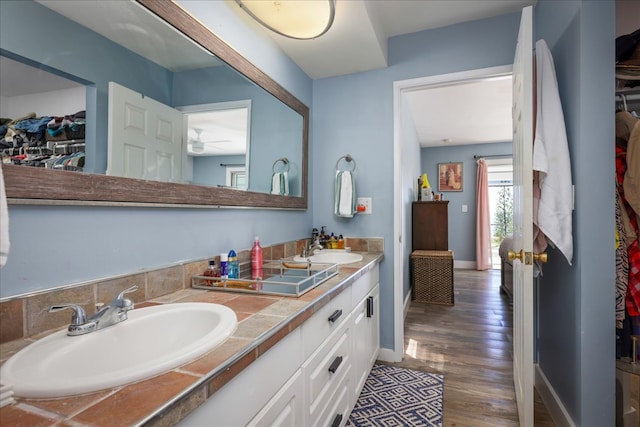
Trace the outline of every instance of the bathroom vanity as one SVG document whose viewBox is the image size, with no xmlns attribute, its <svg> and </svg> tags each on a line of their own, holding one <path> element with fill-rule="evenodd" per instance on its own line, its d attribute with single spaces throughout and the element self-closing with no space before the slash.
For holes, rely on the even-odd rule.
<svg viewBox="0 0 640 427">
<path fill-rule="evenodd" d="M 379 322 L 378 318 L 379 296 L 379 270 L 376 262 L 356 280 L 333 297 L 307 320 L 289 334 L 265 354 L 217 392 L 183 421 L 180 425 L 204 425 L 213 420 L 220 425 L 280 425 L 303 426 L 329 425 L 336 426 L 345 424 L 379 351 Z"/>
<path fill-rule="evenodd" d="M 45 400 L 16 398 L 17 403 L 0 409 L 1 419 L 9 425 L 31 424 L 52 425 L 63 423 L 99 426 L 124 425 L 296 425 L 345 425 L 379 351 L 379 265 L 383 257 L 382 253 L 363 253 L 362 261 L 338 266 L 338 273 L 300 297 L 219 292 L 188 288 L 138 303 L 137 307 L 186 302 L 223 304 L 233 309 L 239 322 L 236 330 L 227 341 L 197 359 L 171 370 L 141 381 L 88 394 Z M 31 337 L 6 343 L 2 347 L 3 358 L 30 343 Z"/>
</svg>

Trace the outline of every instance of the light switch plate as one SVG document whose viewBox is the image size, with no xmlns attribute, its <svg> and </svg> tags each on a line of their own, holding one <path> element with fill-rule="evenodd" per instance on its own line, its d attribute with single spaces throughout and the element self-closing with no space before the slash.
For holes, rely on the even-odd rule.
<svg viewBox="0 0 640 427">
<path fill-rule="evenodd" d="M 468 210 L 468 205 L 464 204 L 462 206 L 462 212 L 467 212 Z"/>
<path fill-rule="evenodd" d="M 372 212 L 372 198 L 370 197 L 358 197 L 356 200 L 356 209 L 359 214 L 371 214 Z M 359 210 L 363 208 L 364 206 L 364 210 Z"/>
</svg>

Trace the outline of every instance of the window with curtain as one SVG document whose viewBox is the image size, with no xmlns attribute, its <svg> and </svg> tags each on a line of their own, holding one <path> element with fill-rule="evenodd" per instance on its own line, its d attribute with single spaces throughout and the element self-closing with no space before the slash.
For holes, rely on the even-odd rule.
<svg viewBox="0 0 640 427">
<path fill-rule="evenodd" d="M 498 253 L 498 249 L 500 244 L 504 238 L 513 233 L 513 163 L 512 158 L 499 158 L 497 159 L 486 159 L 488 179 L 492 242 L 492 256 L 494 268 L 499 268 L 500 259 Z"/>
</svg>

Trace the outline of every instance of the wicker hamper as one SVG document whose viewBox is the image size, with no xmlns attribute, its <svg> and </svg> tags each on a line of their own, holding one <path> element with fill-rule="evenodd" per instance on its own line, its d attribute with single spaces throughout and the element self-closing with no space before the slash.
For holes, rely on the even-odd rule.
<svg viewBox="0 0 640 427">
<path fill-rule="evenodd" d="M 416 302 L 425 303 L 431 303 L 447 305 L 454 305 L 453 272 L 453 251 L 436 251 L 416 250 L 411 255 L 411 269 L 413 286 L 412 291 L 412 300 Z"/>
</svg>

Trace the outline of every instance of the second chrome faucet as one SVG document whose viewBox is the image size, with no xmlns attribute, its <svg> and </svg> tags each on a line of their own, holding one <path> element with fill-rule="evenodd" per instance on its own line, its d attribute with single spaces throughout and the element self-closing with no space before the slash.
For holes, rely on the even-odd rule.
<svg viewBox="0 0 640 427">
<path fill-rule="evenodd" d="M 93 316 L 88 317 L 84 309 L 79 304 L 70 304 L 54 305 L 48 308 L 48 312 L 54 312 L 69 309 L 74 311 L 68 330 L 67 335 L 72 336 L 82 335 L 99 330 L 123 321 L 128 318 L 127 312 L 134 308 L 134 302 L 124 297 L 125 294 L 135 292 L 139 287 L 135 285 L 120 292 L 114 300 L 106 306 L 102 306 Z"/>
</svg>

